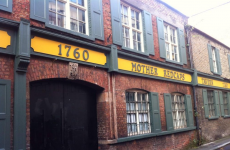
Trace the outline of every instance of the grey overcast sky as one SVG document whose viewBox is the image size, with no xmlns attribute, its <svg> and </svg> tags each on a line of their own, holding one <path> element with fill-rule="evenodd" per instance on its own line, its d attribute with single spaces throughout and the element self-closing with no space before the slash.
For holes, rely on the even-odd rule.
<svg viewBox="0 0 230 150">
<path fill-rule="evenodd" d="M 226 45 L 230 47 L 230 0 L 161 0 L 178 10 L 184 14 L 189 17 L 189 24 L 197 28 L 218 40 Z M 199 12 L 204 12 L 202 13 Z M 194 14 L 199 14 L 197 15 Z"/>
</svg>

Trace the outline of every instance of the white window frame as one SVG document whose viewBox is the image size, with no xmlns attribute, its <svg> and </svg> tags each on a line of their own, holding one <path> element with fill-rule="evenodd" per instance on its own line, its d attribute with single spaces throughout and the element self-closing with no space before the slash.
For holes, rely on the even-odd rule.
<svg viewBox="0 0 230 150">
<path fill-rule="evenodd" d="M 179 129 L 186 128 L 187 126 L 186 109 L 188 108 L 186 108 L 184 95 L 177 93 L 173 93 L 171 98 L 172 100 L 172 105 L 171 103 L 172 111 L 173 125 L 174 129 Z M 178 102 L 178 97 L 180 97 L 181 101 L 182 102 Z M 173 107 L 174 104 L 174 109 Z M 185 120 L 182 120 L 183 119 Z"/>
<path fill-rule="evenodd" d="M 71 0 L 55 0 L 56 2 L 56 12 L 52 11 L 50 11 L 50 9 L 49 8 L 49 12 L 52 12 L 55 13 L 56 17 L 56 22 L 57 20 L 57 15 L 58 17 L 57 8 L 57 3 L 58 1 L 64 3 L 65 5 L 65 15 L 62 16 L 65 16 L 65 26 L 63 27 L 57 25 L 57 21 L 55 26 L 56 26 L 67 29 L 72 31 L 75 32 L 77 31 L 75 31 L 71 30 L 71 26 L 70 23 L 71 19 L 70 12 L 70 6 L 72 6 L 78 9 L 80 9 L 84 11 L 85 11 L 85 28 L 86 32 L 85 34 L 80 32 L 77 32 L 78 33 L 84 34 L 85 35 L 89 35 L 89 30 L 88 13 L 88 2 L 87 0 L 83 0 L 84 2 L 84 6 L 79 5 L 70 1 Z M 79 31 L 79 27 L 78 26 L 78 31 Z M 60 14 L 58 15 L 63 15 L 61 14 Z M 55 25 L 53 24 L 52 24 L 50 25 Z M 77 11 L 78 13 L 78 10 Z"/>
<path fill-rule="evenodd" d="M 178 37 L 177 28 L 174 27 L 166 23 L 164 23 L 164 31 L 165 43 L 166 59 L 171 60 L 177 62 L 180 62 L 179 51 L 179 46 L 178 42 L 179 44 Z M 175 35 L 176 36 L 172 38 L 175 38 L 175 43 L 172 42 L 170 37 L 171 35 L 171 31 L 170 29 L 174 30 Z M 176 47 L 176 52 L 177 53 L 173 52 L 172 46 Z M 177 60 L 178 61 L 174 60 L 173 60 L 173 56 L 174 54 L 174 59 L 176 58 Z M 166 46 L 168 43 L 168 49 L 167 51 L 167 46 Z M 177 54 L 177 57 L 175 57 L 176 53 Z"/>
<path fill-rule="evenodd" d="M 215 73 L 218 73 L 217 63 L 216 59 L 217 61 L 216 56 L 216 52 L 215 47 L 212 46 L 211 49 L 212 47 L 212 57 L 213 61 L 212 59 L 213 63 L 212 61 L 213 65 L 213 69 Z"/>
<path fill-rule="evenodd" d="M 125 116 L 127 116 L 126 120 L 127 118 L 127 130 L 128 136 L 140 135 L 141 134 L 151 133 L 151 129 L 150 114 L 150 103 L 148 95 L 149 94 L 145 92 L 140 90 L 129 90 L 125 92 L 130 92 L 135 93 L 134 96 L 134 100 L 135 110 L 129 110 L 128 112 L 127 107 L 127 99 L 126 102 L 126 109 L 127 115 Z M 129 134 L 128 129 L 128 114 L 135 114 L 136 116 L 136 124 L 137 132 L 130 132 Z M 140 131 L 140 127 L 139 114 L 141 114 L 144 113 L 148 115 L 148 125 L 149 123 L 148 130 L 146 131 Z M 137 93 L 144 94 L 145 94 L 146 102 L 144 102 L 148 105 L 147 106 L 145 111 L 143 110 L 140 111 L 138 108 L 138 103 L 140 103 L 140 101 L 137 100 Z M 142 102 L 142 101 L 141 99 L 141 104 Z M 140 98 L 142 99 L 142 97 Z"/>
<path fill-rule="evenodd" d="M 144 52 L 144 47 L 143 32 L 142 15 L 141 11 L 136 9 L 121 1 L 122 9 L 124 5 L 126 8 L 127 6 L 128 16 L 128 25 L 124 24 L 123 22 L 123 18 L 121 18 L 122 20 L 122 25 L 123 39 L 124 37 L 124 33 L 125 29 L 123 32 L 123 27 L 129 29 L 129 47 L 127 47 L 127 46 L 123 44 L 124 48 L 125 47 L 139 51 L 137 47 L 137 49 L 134 49 L 133 43 L 134 43 L 133 35 L 133 31 L 134 31 L 140 34 L 141 51 L 142 52 Z M 139 21 L 140 29 L 139 29 L 132 27 L 132 23 L 131 10 L 132 10 L 139 13 Z M 121 12 L 123 11 L 121 8 Z M 137 39 L 137 35 L 136 33 L 136 37 Z M 136 25 L 136 22 L 135 23 Z"/>
</svg>

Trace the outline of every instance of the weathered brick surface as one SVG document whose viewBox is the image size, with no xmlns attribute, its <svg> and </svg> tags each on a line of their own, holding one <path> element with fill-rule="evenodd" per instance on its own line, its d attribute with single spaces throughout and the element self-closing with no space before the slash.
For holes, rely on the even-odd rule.
<svg viewBox="0 0 230 150">
<path fill-rule="evenodd" d="M 230 49 L 223 45 L 218 42 L 217 42 L 204 34 L 201 33 L 194 30 L 194 31 L 191 32 L 191 37 L 190 35 L 191 40 L 191 44 L 192 48 L 191 54 L 193 58 L 194 66 L 194 68 L 201 72 L 203 72 L 209 74 L 214 75 L 210 70 L 209 56 L 208 51 L 207 45 L 208 43 L 215 47 L 219 49 L 220 59 L 221 63 L 222 73 L 221 77 L 225 78 L 230 79 L 230 76 L 228 59 L 227 55 L 230 54 Z"/>
<path fill-rule="evenodd" d="M 219 118 L 214 120 L 210 120 L 205 118 L 204 105 L 202 90 L 204 88 L 196 88 L 197 106 L 198 115 L 198 119 L 199 125 L 201 129 L 201 136 L 205 138 L 208 141 L 213 141 L 230 135 L 230 130 L 229 126 L 230 122 L 230 118 L 226 118 L 220 117 Z"/>
</svg>

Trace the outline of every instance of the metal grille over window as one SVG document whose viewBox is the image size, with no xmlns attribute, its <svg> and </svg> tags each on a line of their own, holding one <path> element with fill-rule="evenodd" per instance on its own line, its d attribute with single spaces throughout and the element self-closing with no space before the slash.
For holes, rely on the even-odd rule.
<svg viewBox="0 0 230 150">
<path fill-rule="evenodd" d="M 228 108 L 228 103 L 227 92 L 223 92 L 223 96 L 224 106 L 224 114 L 226 115 L 230 114 L 227 112 L 229 111 Z"/>
<path fill-rule="evenodd" d="M 151 132 L 150 129 L 149 104 L 148 96 L 146 93 L 138 92 L 126 92 L 126 103 L 127 121 L 127 130 L 128 136 L 132 136 L 142 134 L 149 133 Z"/>
<path fill-rule="evenodd" d="M 143 51 L 143 40 L 141 18 L 141 13 L 133 8 L 132 8 L 126 4 L 124 4 L 122 3 L 120 7 L 121 7 L 122 28 L 123 38 L 123 46 L 128 48 L 137 50 L 138 51 Z"/>
<path fill-rule="evenodd" d="M 213 91 L 207 91 L 208 97 L 208 101 L 209 113 L 209 117 L 211 117 L 215 116 L 215 109 L 214 100 L 214 96 Z"/>
<path fill-rule="evenodd" d="M 87 34 L 87 7 L 85 1 L 86 0 L 49 0 L 49 24 L 50 24 L 68 29 L 73 30 L 73 31 L 85 34 Z"/>
<path fill-rule="evenodd" d="M 185 109 L 185 105 L 184 96 L 183 95 L 179 95 L 175 94 L 177 95 L 172 95 L 172 111 L 173 121 L 174 129 L 178 129 L 185 128 L 187 127 L 186 118 Z"/>
<path fill-rule="evenodd" d="M 178 38 L 177 34 L 176 29 L 169 25 L 165 24 L 164 27 L 164 32 L 165 42 L 166 54 L 166 58 L 170 60 L 172 60 L 178 62 L 179 62 L 179 56 L 178 45 L 177 36 Z"/>
</svg>

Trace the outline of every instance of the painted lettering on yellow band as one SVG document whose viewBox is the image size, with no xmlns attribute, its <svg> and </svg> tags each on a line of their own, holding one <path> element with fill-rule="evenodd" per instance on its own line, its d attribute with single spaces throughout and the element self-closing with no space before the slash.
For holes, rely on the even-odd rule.
<svg viewBox="0 0 230 150">
<path fill-rule="evenodd" d="M 170 70 L 163 68 L 153 66 L 132 61 L 120 58 L 118 58 L 118 69 L 127 71 L 134 72 L 142 74 L 144 74 L 152 76 L 156 76 L 164 78 L 169 78 L 174 80 L 178 80 L 187 82 L 191 82 L 192 80 L 192 78 L 190 74 L 186 74 L 184 73 L 171 70 Z"/>
<path fill-rule="evenodd" d="M 105 65 L 106 61 L 106 57 L 104 53 L 98 52 L 91 50 L 75 46 L 72 45 L 59 42 L 35 36 L 32 40 L 31 38 L 31 46 L 34 50 L 36 52 L 51 55 L 66 58 L 81 61 L 97 64 L 101 65 Z"/>
<path fill-rule="evenodd" d="M 10 37 L 6 31 L 4 31 L 0 30 L 0 39 L 1 37 L 0 43 L 0 47 L 3 48 L 7 48 L 7 46 L 11 45 L 11 35 Z"/>
<path fill-rule="evenodd" d="M 198 84 L 210 86 L 224 88 L 230 89 L 230 83 L 216 80 L 211 79 L 207 78 L 201 77 L 198 76 Z"/>
</svg>

